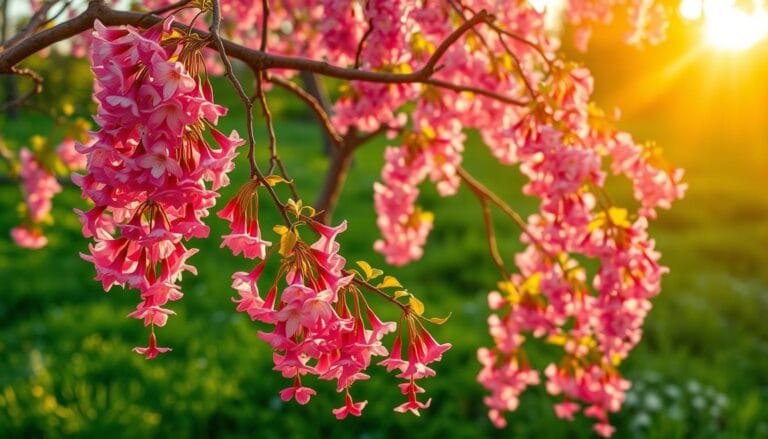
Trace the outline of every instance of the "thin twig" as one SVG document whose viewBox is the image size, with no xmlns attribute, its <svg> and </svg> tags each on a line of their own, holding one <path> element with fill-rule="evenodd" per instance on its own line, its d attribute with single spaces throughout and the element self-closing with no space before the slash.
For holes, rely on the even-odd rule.
<svg viewBox="0 0 768 439">
<path fill-rule="evenodd" d="M 511 97 L 494 92 L 482 88 L 471 86 L 458 85 L 441 80 L 431 78 L 423 81 L 423 83 L 450 90 L 460 93 L 465 92 L 473 93 L 491 98 L 495 100 L 517 106 L 526 106 L 531 103 L 528 101 L 524 101 L 512 98 Z"/>
<path fill-rule="evenodd" d="M 364 43 L 373 31 L 374 29 L 374 23 L 373 19 L 368 19 L 368 28 L 362 37 L 358 45 L 356 50 L 354 68 L 359 69 L 361 65 L 361 57 Z"/>
<path fill-rule="evenodd" d="M 268 174 L 272 174 L 276 166 L 281 175 L 286 181 L 294 200 L 300 199 L 294 183 L 290 177 L 282 161 L 279 156 L 277 149 L 277 144 L 272 115 L 267 102 L 263 86 L 263 76 L 266 72 L 257 72 L 256 77 L 256 93 L 262 109 L 268 132 L 270 156 L 270 164 Z"/>
<path fill-rule="evenodd" d="M 50 10 L 59 0 L 49 0 L 44 2 L 38 10 L 34 12 L 34 13 L 27 24 L 19 33 L 5 41 L 3 43 L 0 47 L 4 50 L 9 48 L 28 38 L 32 35 L 42 26 L 47 22 L 47 15 Z M 6 21 L 9 18 L 5 17 Z"/>
<path fill-rule="evenodd" d="M 267 74 L 267 80 L 287 90 L 295 95 L 300 99 L 306 103 L 308 107 L 312 110 L 319 120 L 336 148 L 340 146 L 342 140 L 341 136 L 333 125 L 327 112 L 323 109 L 322 105 L 315 97 L 295 83 L 275 75 Z"/>
<path fill-rule="evenodd" d="M 262 6 L 263 12 L 262 23 L 261 36 L 260 47 L 260 51 L 265 52 L 267 47 L 268 29 L 268 21 L 270 13 L 269 3 L 268 0 L 262 0 Z"/>
<path fill-rule="evenodd" d="M 524 233 L 535 243 L 539 245 L 536 237 L 531 234 L 527 229 L 527 224 L 519 214 L 497 195 L 478 181 L 465 170 L 461 167 L 457 167 L 457 174 L 477 196 L 487 200 L 501 209 L 506 215 L 510 217 L 521 230 Z"/>
<path fill-rule="evenodd" d="M 357 285 L 376 293 L 384 298 L 391 303 L 395 304 L 399 307 L 406 313 L 410 313 L 411 311 L 410 307 L 402 303 L 401 303 L 381 289 L 376 287 L 365 281 L 359 279 L 355 277 L 352 282 Z M 348 272 L 344 274 L 349 275 L 354 273 Z"/>
<path fill-rule="evenodd" d="M 496 265 L 500 271 L 504 279 L 508 279 L 510 275 L 499 252 L 496 238 L 493 224 L 492 213 L 488 201 L 484 198 L 480 198 L 484 220 L 484 222 L 490 255 Z"/>
<path fill-rule="evenodd" d="M 39 74 L 32 70 L 27 68 L 13 68 L 12 73 L 16 75 L 29 77 L 33 81 L 33 85 L 30 91 L 19 97 L 0 106 L 0 112 L 6 111 L 7 109 L 20 106 L 33 96 L 42 92 L 43 88 L 43 78 Z"/>
<path fill-rule="evenodd" d="M 182 8 L 191 2 L 193 0 L 181 0 L 175 3 L 156 9 L 152 10 L 146 13 L 149 15 L 161 15 L 168 12 L 175 11 Z"/>
<path fill-rule="evenodd" d="M 219 33 L 221 20 L 219 2 L 218 0 L 212 0 L 212 23 L 210 27 L 210 35 L 218 49 L 221 59 L 225 66 L 226 76 L 237 92 L 246 109 L 247 126 L 249 146 L 248 158 L 251 170 L 251 178 L 255 178 L 263 184 L 276 205 L 286 223 L 290 225 L 290 220 L 283 204 L 280 200 L 272 187 L 261 172 L 255 161 L 255 138 L 253 126 L 253 103 L 248 97 L 239 81 L 233 72 L 232 66 L 227 55 L 225 47 Z"/>
</svg>

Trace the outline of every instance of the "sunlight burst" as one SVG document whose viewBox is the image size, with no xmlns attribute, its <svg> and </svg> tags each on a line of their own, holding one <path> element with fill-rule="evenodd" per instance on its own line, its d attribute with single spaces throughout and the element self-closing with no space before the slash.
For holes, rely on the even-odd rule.
<svg viewBox="0 0 768 439">
<path fill-rule="evenodd" d="M 717 49 L 735 51 L 749 49 L 764 40 L 768 37 L 768 12 L 760 0 L 754 0 L 751 11 L 744 9 L 733 0 L 683 0 L 679 7 L 680 16 L 691 21 L 704 17 L 704 37 L 707 44 Z"/>
</svg>

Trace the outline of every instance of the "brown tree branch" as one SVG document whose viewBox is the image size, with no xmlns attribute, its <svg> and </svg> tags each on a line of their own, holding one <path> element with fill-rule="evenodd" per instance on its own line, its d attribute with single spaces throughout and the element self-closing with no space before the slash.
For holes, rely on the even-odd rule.
<svg viewBox="0 0 768 439">
<path fill-rule="evenodd" d="M 47 22 L 47 15 L 50 10 L 59 0 L 49 0 L 44 2 L 38 10 L 34 12 L 34 13 L 27 24 L 19 33 L 5 41 L 3 41 L 2 47 L 3 49 L 11 47 L 31 36 L 38 30 L 38 28 Z"/>
<path fill-rule="evenodd" d="M 493 92 L 431 79 L 441 58 L 451 45 L 470 29 L 480 23 L 489 22 L 492 18 L 486 11 L 482 10 L 465 22 L 443 41 L 421 69 L 407 74 L 361 70 L 336 66 L 325 62 L 304 58 L 265 53 L 232 42 L 219 37 L 226 53 L 231 57 L 241 60 L 255 71 L 267 69 L 286 69 L 311 72 L 340 79 L 353 80 L 382 83 L 426 83 L 460 92 L 465 91 L 481 94 L 514 105 L 522 105 L 526 104 L 506 96 Z M 79 16 L 48 29 L 42 31 L 10 48 L 0 51 L 0 73 L 10 73 L 13 67 L 36 52 L 58 42 L 72 37 L 91 28 L 96 19 L 109 26 L 128 25 L 147 27 L 162 21 L 162 17 L 144 13 L 114 10 L 105 5 L 102 0 L 91 0 L 87 9 Z M 218 49 L 216 39 L 211 37 L 209 33 L 198 30 L 191 30 L 202 38 L 210 38 L 211 45 Z M 177 28 L 187 30 L 182 24 L 174 23 Z"/>
</svg>

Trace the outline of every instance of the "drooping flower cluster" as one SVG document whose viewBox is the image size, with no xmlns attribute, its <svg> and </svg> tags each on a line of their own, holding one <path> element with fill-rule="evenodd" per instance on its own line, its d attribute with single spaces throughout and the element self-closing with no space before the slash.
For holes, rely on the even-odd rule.
<svg viewBox="0 0 768 439">
<path fill-rule="evenodd" d="M 664 5 L 660 2 L 653 0 L 568 0 L 565 10 L 568 21 L 575 27 L 574 32 L 575 43 L 578 49 L 586 52 L 592 32 L 594 24 L 606 24 L 612 21 L 617 10 L 623 7 L 628 11 L 627 18 L 630 29 L 624 36 L 625 43 L 637 46 L 641 46 L 647 43 L 653 45 L 659 44 L 665 37 L 668 24 L 667 12 Z"/>
<path fill-rule="evenodd" d="M 506 424 L 502 412 L 516 409 L 519 394 L 528 386 L 538 384 L 540 378 L 525 357 L 525 333 L 563 347 L 563 358 L 544 367 L 547 391 L 554 396 L 563 395 L 565 399 L 554 408 L 560 418 L 569 419 L 582 408 L 585 415 L 596 419 L 595 432 L 607 437 L 614 433 L 607 414 L 620 410 L 629 383 L 619 375 L 617 367 L 641 339 L 643 322 L 651 306 L 650 299 L 660 292 L 661 276 L 668 270 L 658 264 L 659 254 L 647 234 L 648 218 L 655 216 L 655 207 L 666 207 L 683 195 L 686 186 L 680 183 L 681 171 L 653 167 L 625 134 L 591 132 L 578 142 L 569 143 L 561 132 L 543 126 L 518 153 L 523 171 L 530 179 L 523 191 L 541 199 L 540 212 L 529 217 L 523 239 L 529 246 L 516 259 L 520 273 L 499 284 L 500 290 L 489 294 L 489 305 L 496 313 L 488 321 L 495 347 L 477 352 L 483 368 L 477 379 L 493 393 L 486 399 L 493 422 L 500 427 Z M 611 154 L 613 172 L 626 174 L 634 183 L 636 196 L 641 206 L 633 221 L 627 209 L 612 206 L 603 189 L 604 174 L 601 170 L 601 154 Z M 581 255 L 599 262 L 599 268 L 592 280 L 572 255 Z M 630 153 L 631 159 L 620 153 Z"/>
<path fill-rule="evenodd" d="M 344 405 L 332 411 L 339 420 L 351 415 L 359 417 L 368 401 L 354 401 L 349 390 L 355 382 L 370 378 L 365 372 L 375 357 L 388 357 L 379 363 L 389 370 L 399 370 L 398 377 L 407 380 L 400 388 L 408 400 L 394 410 L 401 412 L 408 411 L 418 414 L 418 410 L 429 406 L 430 401 L 419 402 L 415 395 L 424 391 L 415 381 L 435 374 L 428 364 L 441 359 L 442 353 L 451 346 L 437 343 L 418 320 L 418 315 L 402 305 L 407 326 L 398 332 L 391 353 L 382 344 L 383 336 L 397 330 L 395 322 L 381 322 L 354 279 L 355 272 L 345 270 L 346 259 L 339 254 L 340 246 L 335 238 L 346 229 L 346 221 L 333 228 L 303 216 L 301 207 L 295 210 L 297 219 L 307 223 L 319 239 L 310 245 L 300 238 L 298 221 L 289 227 L 277 226 L 274 230 L 281 235 L 279 252 L 282 257 L 277 277 L 262 298 L 258 284 L 270 256 L 275 250 L 264 251 L 271 244 L 262 239 L 258 222 L 258 181 L 252 180 L 245 184 L 219 215 L 229 221 L 233 233 L 225 236 L 222 246 L 229 246 L 235 254 L 243 253 L 245 257 L 262 259 L 251 272 L 234 272 L 232 287 L 238 292 L 237 310 L 248 314 L 252 320 L 268 325 L 270 331 L 259 331 L 259 336 L 273 348 L 274 369 L 293 383 L 279 394 L 284 401 L 294 400 L 305 405 L 316 392 L 301 379 L 308 374 L 324 380 L 335 380 L 337 392 L 345 392 Z M 378 285 L 382 288 L 400 285 L 390 280 Z"/>
<path fill-rule="evenodd" d="M 25 203 L 27 221 L 11 230 L 11 236 L 16 244 L 21 247 L 35 249 L 44 247 L 48 242 L 42 231 L 40 224 L 48 221 L 52 207 L 52 198 L 62 190 L 54 175 L 43 166 L 35 155 L 28 148 L 22 148 L 19 155 L 21 168 L 20 175 Z"/>
<path fill-rule="evenodd" d="M 427 237 L 432 228 L 432 214 L 422 210 L 415 205 L 419 192 L 418 186 L 428 177 L 437 184 L 439 192 L 445 196 L 455 194 L 459 183 L 456 170 L 461 161 L 464 137 L 459 124 L 455 119 L 445 119 L 445 125 L 437 125 L 439 122 L 420 117 L 420 130 L 405 134 L 403 146 L 387 148 L 385 155 L 386 162 L 381 173 L 383 183 L 375 183 L 374 188 L 375 207 L 378 214 L 377 224 L 384 238 L 374 244 L 375 249 L 386 256 L 387 262 L 394 265 L 401 265 L 421 257 Z"/>
<path fill-rule="evenodd" d="M 101 129 L 93 134 L 94 140 L 90 145 L 78 145 L 78 150 L 88 155 L 87 174 L 72 176 L 84 195 L 95 204 L 87 213 L 79 211 L 84 235 L 95 240 L 83 258 L 93 263 L 105 291 L 116 285 L 138 289 L 142 300 L 130 316 L 152 327 L 149 347 L 134 349 L 150 359 L 168 349 L 157 347 L 154 326 L 164 326 L 169 315 L 175 314 L 165 305 L 182 297 L 178 283 L 184 271 L 196 272 L 186 261 L 198 250 L 187 248 L 181 240 L 207 236 L 210 229 L 201 221 L 215 204 L 216 190 L 228 183 L 227 173 L 232 169 L 235 150 L 242 142 L 235 131 L 228 137 L 211 127 L 227 111 L 214 103 L 210 83 L 199 79 L 201 40 L 175 32 L 170 18 L 161 24 L 142 31 L 131 27 L 109 28 L 96 21 L 91 54 L 92 69 L 96 76 L 94 98 L 99 105 L 96 120 Z M 218 148 L 213 147 L 203 135 L 207 126 Z"/>
</svg>

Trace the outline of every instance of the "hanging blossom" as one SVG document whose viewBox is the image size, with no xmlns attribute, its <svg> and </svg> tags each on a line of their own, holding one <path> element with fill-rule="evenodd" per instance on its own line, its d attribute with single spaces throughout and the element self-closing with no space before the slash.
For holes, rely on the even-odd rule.
<svg viewBox="0 0 768 439">
<path fill-rule="evenodd" d="M 47 245 L 48 241 L 43 232 L 43 226 L 51 224 L 53 220 L 51 214 L 53 197 L 63 189 L 58 182 L 56 175 L 65 175 L 72 171 L 84 169 L 86 165 L 86 157 L 76 151 L 74 136 L 86 140 L 85 130 L 89 129 L 88 125 L 83 119 L 78 119 L 72 126 L 68 127 L 67 135 L 61 143 L 54 149 L 49 149 L 45 137 L 34 135 L 31 140 L 34 152 L 27 148 L 22 148 L 19 153 L 19 175 L 21 182 L 21 191 L 23 195 L 25 204 L 22 213 L 22 224 L 11 230 L 11 237 L 17 245 L 23 248 L 38 249 Z"/>
<path fill-rule="evenodd" d="M 561 123 L 562 131 L 532 121 L 524 132 L 517 132 L 526 141 L 516 152 L 522 172 L 530 179 L 523 189 L 525 193 L 540 199 L 540 212 L 529 217 L 522 240 L 529 246 L 515 258 L 520 271 L 498 285 L 500 289 L 489 294 L 489 306 L 495 313 L 487 320 L 495 347 L 478 350 L 478 359 L 484 367 L 477 378 L 492 394 L 486 398 L 491 420 L 499 427 L 506 425 L 503 412 L 517 409 L 519 395 L 529 386 L 539 384 L 541 378 L 526 357 L 524 345 L 527 334 L 563 348 L 563 358 L 543 368 L 548 393 L 564 398 L 554 406 L 557 417 L 571 420 L 578 411 L 597 420 L 594 429 L 600 436 L 611 436 L 614 431 L 607 416 L 621 408 L 630 383 L 622 377 L 617 368 L 641 338 L 643 321 L 651 307 L 650 299 L 660 292 L 661 278 L 668 270 L 657 262 L 660 257 L 647 233 L 648 219 L 654 218 L 658 207 L 667 208 L 684 194 L 687 185 L 681 183 L 682 170 L 665 167 L 658 158 L 658 151 L 635 145 L 627 134 L 599 128 L 590 123 L 600 114 L 589 113 Z M 611 171 L 629 177 L 635 187 L 634 194 L 640 206 L 636 214 L 612 205 L 603 188 L 605 180 L 602 164 L 603 157 L 612 159 Z M 592 279 L 573 257 L 576 253 L 599 262 L 599 269 Z M 559 98 L 585 100 L 589 94 L 575 95 L 564 88 Z"/>
<path fill-rule="evenodd" d="M 420 103 L 413 115 L 419 130 L 406 133 L 403 137 L 403 145 L 396 147 L 388 147 L 385 153 L 385 164 L 381 172 L 382 183 L 374 184 L 374 199 L 378 226 L 384 238 L 375 242 L 374 249 L 385 255 L 387 262 L 394 265 L 401 265 L 421 257 L 427 237 L 432 228 L 433 216 L 430 212 L 424 211 L 415 204 L 419 194 L 419 186 L 427 177 L 436 184 L 440 194 L 444 196 L 454 195 L 460 182 L 455 172 L 461 161 L 465 136 L 458 121 L 448 113 L 443 113 L 429 104 Z M 437 119 L 431 115 L 440 115 Z"/>
<path fill-rule="evenodd" d="M 451 344 L 438 344 L 419 320 L 421 309 L 416 312 L 401 304 L 405 326 L 399 330 L 396 322 L 382 322 L 353 278 L 356 273 L 345 269 L 346 260 L 341 254 L 337 236 L 346 230 L 346 221 L 334 227 L 324 225 L 301 213 L 307 208 L 290 200 L 298 221 L 291 226 L 276 226 L 274 230 L 281 235 L 279 253 L 282 257 L 278 274 L 263 297 L 258 285 L 269 257 L 275 253 L 275 247 L 265 250 L 271 244 L 262 239 L 258 222 L 258 181 L 252 180 L 245 184 L 218 215 L 230 222 L 232 233 L 223 237 L 223 246 L 228 246 L 236 254 L 243 253 L 245 257 L 262 259 L 251 272 L 234 272 L 232 286 L 239 296 L 233 299 L 237 304 L 237 310 L 248 314 L 251 319 L 265 325 L 269 330 L 258 331 L 259 337 L 273 348 L 274 369 L 292 383 L 279 393 L 284 402 L 294 399 L 300 404 L 306 404 L 317 391 L 307 386 L 306 376 L 311 375 L 323 380 L 336 381 L 336 391 L 344 394 L 344 405 L 332 411 L 337 419 L 360 415 L 369 401 L 355 401 L 349 391 L 355 382 L 370 378 L 365 372 L 375 357 L 385 358 L 377 363 L 400 373 L 396 376 L 406 381 L 399 387 L 408 400 L 394 409 L 399 412 L 410 411 L 418 415 L 420 410 L 429 407 L 431 400 L 419 401 L 416 394 L 425 392 L 415 381 L 436 374 L 428 365 L 439 360 Z M 311 245 L 300 238 L 299 231 L 301 224 L 309 225 L 310 232 L 319 237 Z M 383 344 L 383 336 L 398 332 L 390 352 Z M 382 288 L 401 286 L 392 277 L 379 284 Z M 366 264 L 361 264 L 370 280 L 375 276 Z"/>
<path fill-rule="evenodd" d="M 49 242 L 43 234 L 41 224 L 51 221 L 50 214 L 52 207 L 52 200 L 56 193 L 61 192 L 61 187 L 54 176 L 28 148 L 22 148 L 19 153 L 20 163 L 20 175 L 26 210 L 26 219 L 22 224 L 12 229 L 10 233 L 12 238 L 17 245 L 24 248 L 37 249 L 44 247 Z"/>
<path fill-rule="evenodd" d="M 83 227 L 83 234 L 95 241 L 82 257 L 95 265 L 98 279 L 107 292 L 115 285 L 139 289 L 141 302 L 129 316 L 141 320 L 151 328 L 149 346 L 133 349 L 149 359 L 170 349 L 157 346 L 154 328 L 164 326 L 169 315 L 175 314 L 166 304 L 182 297 L 179 282 L 184 271 L 197 272 L 187 261 L 198 249 L 188 249 L 182 241 L 209 236 L 209 228 L 201 221 L 215 204 L 216 190 L 229 183 L 227 174 L 232 168 L 237 146 L 243 143 L 234 130 L 228 137 L 212 127 L 227 110 L 214 103 L 210 83 L 199 78 L 203 40 L 173 31 L 171 18 L 143 31 L 129 26 L 110 28 L 96 20 L 90 58 L 95 77 L 94 94 L 98 109 L 95 119 L 101 129 L 93 134 L 92 144 L 78 144 L 77 150 L 87 155 L 87 174 L 73 176 L 73 180 L 82 190 L 83 196 L 95 204 L 88 212 L 78 211 Z M 210 145 L 203 134 L 207 127 L 217 147 Z"/>
<path fill-rule="evenodd" d="M 592 34 L 592 29 L 595 24 L 607 24 L 612 21 L 618 10 L 625 7 L 628 11 L 627 18 L 630 29 L 626 33 L 624 39 L 627 44 L 638 46 L 646 44 L 657 45 L 665 39 L 668 22 L 667 12 L 663 3 L 653 0 L 568 0 L 565 10 L 567 19 L 574 27 L 574 41 L 577 48 L 582 51 L 586 51 Z"/>
</svg>

